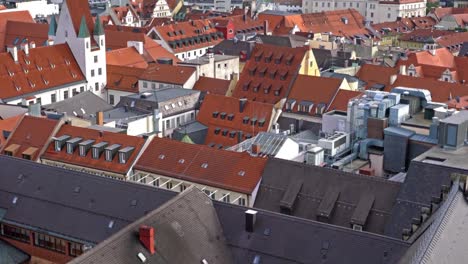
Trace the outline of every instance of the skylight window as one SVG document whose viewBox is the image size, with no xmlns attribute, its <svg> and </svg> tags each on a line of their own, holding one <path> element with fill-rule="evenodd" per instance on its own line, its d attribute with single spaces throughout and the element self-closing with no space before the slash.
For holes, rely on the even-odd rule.
<svg viewBox="0 0 468 264">
<path fill-rule="evenodd" d="M 12 201 L 13 204 L 16 204 L 18 199 L 18 198 L 19 197 L 15 196 Z"/>
<path fill-rule="evenodd" d="M 163 160 L 165 157 L 165 155 L 164 154 L 160 154 L 159 157 L 159 159 Z"/>
<path fill-rule="evenodd" d="M 208 163 L 204 163 L 200 166 L 203 168 L 207 168 L 208 167 Z"/>
<path fill-rule="evenodd" d="M 243 170 L 242 170 L 238 172 L 239 177 L 240 176 L 244 176 L 245 175 L 245 171 Z"/>
<path fill-rule="evenodd" d="M 184 159 L 180 159 L 178 162 L 181 164 L 182 164 L 186 161 Z"/>
<path fill-rule="evenodd" d="M 111 229 L 112 229 L 114 225 L 114 222 L 115 221 L 111 220 L 108 225 L 108 228 Z"/>
</svg>

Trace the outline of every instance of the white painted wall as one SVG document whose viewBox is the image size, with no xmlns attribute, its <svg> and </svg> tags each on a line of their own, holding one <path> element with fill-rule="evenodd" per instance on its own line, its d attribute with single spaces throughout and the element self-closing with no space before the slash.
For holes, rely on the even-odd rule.
<svg viewBox="0 0 468 264">
<path fill-rule="evenodd" d="M 46 91 L 39 91 L 36 93 L 32 93 L 24 95 L 20 97 L 3 99 L 7 104 L 22 104 L 27 105 L 30 103 L 36 103 L 38 102 L 37 98 L 39 98 L 42 105 L 50 104 L 54 102 L 52 102 L 52 94 L 55 94 L 56 98 L 56 102 L 64 100 L 64 96 L 66 91 L 68 91 L 68 98 L 71 98 L 73 95 L 74 88 L 79 93 L 82 86 L 86 92 L 86 82 L 80 82 L 78 83 L 72 84 L 68 86 L 57 88 L 50 89 Z M 23 102 L 23 98 L 32 97 L 34 95 L 35 99 L 28 100 Z"/>
<path fill-rule="evenodd" d="M 297 156 L 299 153 L 299 144 L 296 142 L 288 138 L 283 144 L 282 146 L 278 152 L 275 156 L 275 158 L 283 159 L 286 160 L 290 160 Z"/>
<path fill-rule="evenodd" d="M 29 11 L 29 12 L 34 19 L 37 16 L 42 16 L 46 17 L 52 15 L 58 14 L 59 12 L 59 5 L 57 4 L 51 3 L 53 4 L 48 4 L 46 0 L 37 0 L 39 1 L 34 1 L 20 2 L 16 3 L 16 10 L 24 10 Z"/>
</svg>

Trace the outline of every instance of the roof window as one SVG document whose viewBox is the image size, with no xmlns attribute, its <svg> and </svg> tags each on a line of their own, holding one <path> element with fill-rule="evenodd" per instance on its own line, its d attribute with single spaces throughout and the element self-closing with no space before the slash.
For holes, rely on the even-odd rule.
<svg viewBox="0 0 468 264">
<path fill-rule="evenodd" d="M 202 164 L 201 165 L 202 168 L 207 168 L 208 167 L 208 163 L 204 163 Z"/>
<path fill-rule="evenodd" d="M 222 132 L 223 137 L 224 136 L 228 136 L 227 135 L 229 131 L 226 129 L 225 128 Z"/>
<path fill-rule="evenodd" d="M 235 131 L 231 131 L 229 135 L 231 137 L 229 138 L 234 138 L 235 137 L 237 132 Z"/>
<path fill-rule="evenodd" d="M 239 176 L 244 176 L 245 175 L 245 171 L 244 170 L 240 170 L 238 173 Z"/>
<path fill-rule="evenodd" d="M 217 112 L 216 110 L 215 112 L 213 112 L 212 116 L 214 117 L 212 118 L 217 118 L 219 114 L 218 110 Z"/>
<path fill-rule="evenodd" d="M 227 112 L 223 112 L 220 114 L 220 118 L 224 120 L 225 119 L 227 114 L 225 113 Z"/>
<path fill-rule="evenodd" d="M 216 134 L 216 135 L 220 133 L 221 130 L 218 126 L 216 129 L 215 127 L 214 134 Z"/>
<path fill-rule="evenodd" d="M 165 159 L 165 155 L 163 154 L 161 154 L 157 157 L 162 160 Z"/>
<path fill-rule="evenodd" d="M 233 115 L 232 113 L 228 115 L 227 118 L 229 121 L 233 121 L 234 117 L 234 113 Z"/>
</svg>

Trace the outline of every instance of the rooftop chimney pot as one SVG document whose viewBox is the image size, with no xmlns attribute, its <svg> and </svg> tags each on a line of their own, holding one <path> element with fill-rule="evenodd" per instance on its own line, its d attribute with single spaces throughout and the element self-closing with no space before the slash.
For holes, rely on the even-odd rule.
<svg viewBox="0 0 468 264">
<path fill-rule="evenodd" d="M 250 233 L 254 231 L 254 228 L 256 220 L 257 211 L 249 209 L 250 210 L 245 211 L 245 230 Z"/>
<path fill-rule="evenodd" d="M 155 252 L 154 229 L 153 227 L 142 225 L 144 226 L 140 226 L 139 231 L 139 239 L 140 241 L 143 245 L 150 253 L 152 256 Z"/>
</svg>

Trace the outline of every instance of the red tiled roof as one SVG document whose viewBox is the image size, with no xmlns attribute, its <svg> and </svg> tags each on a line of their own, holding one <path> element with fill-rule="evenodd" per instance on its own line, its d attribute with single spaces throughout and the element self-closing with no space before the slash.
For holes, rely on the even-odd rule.
<svg viewBox="0 0 468 264">
<path fill-rule="evenodd" d="M 279 31 L 283 27 L 288 29 L 297 26 L 301 32 L 332 32 L 332 35 L 350 37 L 356 35 L 360 35 L 369 34 L 369 32 L 364 25 L 364 18 L 356 9 L 345 9 L 341 10 L 337 10 L 313 13 L 292 15 L 285 15 L 283 20 L 278 23 L 278 19 L 275 17 L 272 27 L 274 34 L 279 34 L 278 29 Z M 260 19 L 267 19 L 270 21 L 267 17 L 259 16 Z M 343 19 L 348 19 L 346 24 Z"/>
<path fill-rule="evenodd" d="M 19 122 L 23 117 L 23 115 L 18 115 L 9 118 L 0 120 L 0 132 L 4 131 L 11 132 L 12 132 Z M 1 149 L 6 141 L 6 140 L 3 135 L 0 135 L 0 147 Z"/>
<path fill-rule="evenodd" d="M 124 66 L 107 65 L 107 81 L 106 88 L 108 89 L 128 92 L 133 93 L 138 93 L 139 89 L 138 88 L 138 81 L 141 75 L 146 69 L 141 68 Z"/>
<path fill-rule="evenodd" d="M 147 69 L 146 68 L 140 77 L 141 80 L 153 81 L 161 83 L 167 83 L 179 85 L 184 85 L 195 73 L 196 69 L 192 67 L 188 67 L 168 65 L 162 64 L 151 64 Z"/>
<path fill-rule="evenodd" d="M 453 99 L 448 102 L 448 107 L 450 108 L 454 108 L 458 110 L 468 110 L 468 96 L 461 96 L 463 97 Z"/>
<path fill-rule="evenodd" d="M 37 160 L 37 159 L 48 142 L 48 139 L 53 136 L 53 132 L 59 124 L 59 121 L 55 120 L 47 119 L 39 117 L 27 116 L 25 115 L 18 124 L 10 135 L 7 141 L 3 147 L 0 153 L 4 154 L 4 150 L 10 147 L 15 144 L 20 146 L 14 154 L 13 156 L 17 157 L 22 158 L 22 153 L 32 147 L 37 149 L 31 157 L 31 160 Z"/>
<path fill-rule="evenodd" d="M 34 23 L 35 22 L 28 11 L 13 11 L 9 12 L 1 12 L 0 15 L 0 51 L 4 51 L 5 43 L 5 39 L 7 30 L 7 22 L 10 21 L 17 21 Z"/>
<path fill-rule="evenodd" d="M 240 100 L 232 97 L 228 97 L 212 94 L 208 94 L 204 99 L 197 117 L 197 120 L 208 127 L 207 135 L 205 140 L 205 144 L 219 144 L 223 147 L 233 146 L 239 143 L 239 138 L 238 131 L 242 131 L 241 140 L 254 136 L 258 133 L 269 129 L 273 112 L 273 105 L 250 101 L 246 101 L 242 113 L 240 110 Z M 229 115 L 234 115 L 231 121 Z M 256 120 L 252 126 L 252 120 Z M 223 131 L 228 131 L 223 134 Z M 261 125 L 262 120 L 264 124 Z"/>
<path fill-rule="evenodd" d="M 231 82 L 228 80 L 219 79 L 207 77 L 200 77 L 198 81 L 195 84 L 193 88 L 195 90 L 203 91 L 208 93 L 209 94 L 214 94 L 221 95 L 225 96 L 229 88 Z"/>
<path fill-rule="evenodd" d="M 119 31 L 110 29 L 107 26 L 105 30 L 107 48 L 112 50 L 124 48 L 128 48 L 128 41 L 134 41 L 143 43 L 144 52 L 143 56 L 147 62 L 153 62 L 160 58 L 168 58 L 172 59 L 174 64 L 180 60 L 172 53 L 165 49 L 164 47 L 145 35 L 145 33 L 138 32 L 124 31 Z"/>
<path fill-rule="evenodd" d="M 359 79 L 367 83 L 367 88 L 371 87 L 375 84 L 382 84 L 388 86 L 390 83 L 390 77 L 393 75 L 398 74 L 398 68 L 387 67 L 379 65 L 369 64 L 363 64 L 359 70 L 356 75 Z"/>
<path fill-rule="evenodd" d="M 139 54 L 137 50 L 133 47 L 129 47 L 127 48 L 123 48 L 110 51 L 106 52 L 106 61 L 107 65 L 125 66 L 132 67 L 143 68 L 147 68 L 148 64 L 142 55 Z"/>
<path fill-rule="evenodd" d="M 328 109 L 330 111 L 332 110 L 347 111 L 347 107 L 349 100 L 360 96 L 364 93 L 360 91 L 356 91 L 341 89 L 339 89 L 338 92 L 332 102 Z"/>
<path fill-rule="evenodd" d="M 236 32 L 238 33 L 259 32 L 263 32 L 263 20 L 258 20 L 260 19 L 255 20 L 253 19 L 249 16 L 238 15 L 236 16 L 232 16 L 217 18 L 219 17 L 215 18 L 212 19 L 213 23 L 215 23 L 216 27 L 218 27 L 225 23 L 229 21 L 231 21 L 233 25 Z M 245 20 L 244 22 L 244 18 L 245 16 Z"/>
<path fill-rule="evenodd" d="M 122 149 L 126 147 L 135 147 L 132 153 L 125 164 L 119 163 L 118 153 L 115 155 L 112 161 L 105 161 L 105 153 L 101 154 L 99 159 L 92 158 L 92 152 L 90 149 L 86 156 L 80 156 L 78 148 L 77 146 L 72 154 L 68 154 L 65 146 L 60 152 L 55 151 L 55 145 L 52 141 L 41 158 L 56 161 L 110 172 L 122 174 L 126 174 L 130 168 L 144 145 L 145 141 L 142 137 L 130 136 L 125 134 L 102 131 L 68 125 L 63 125 L 60 130 L 56 133 L 55 137 L 57 138 L 64 135 L 69 135 L 71 140 L 76 137 L 82 138 L 82 141 L 91 140 L 95 140 L 94 144 L 102 142 L 107 142 L 109 147 L 115 144 L 120 144 Z"/>
<path fill-rule="evenodd" d="M 299 75 L 294 83 L 288 96 L 288 100 L 296 100 L 295 106 L 290 110 L 293 112 L 299 112 L 299 106 L 301 102 L 306 101 L 313 104 L 311 111 L 306 114 L 315 115 L 317 106 L 320 104 L 325 104 L 324 113 L 328 109 L 332 102 L 340 87 L 343 82 L 343 80 L 335 78 L 320 77 L 303 75 Z"/>
<path fill-rule="evenodd" d="M 214 24 L 210 20 L 204 19 L 206 20 L 195 20 L 191 21 L 174 23 L 154 28 L 163 40 L 173 49 L 175 53 L 188 51 L 196 49 L 206 48 L 217 44 L 223 40 L 223 34 L 215 29 Z"/>
<path fill-rule="evenodd" d="M 144 46 L 145 52 L 145 57 L 149 62 L 153 61 L 157 61 L 157 59 L 162 58 L 167 58 L 172 59 L 174 65 L 176 65 L 176 63 L 180 61 L 173 53 L 168 51 L 164 47 L 153 40 L 147 36 L 145 36 L 145 42 Z"/>
<path fill-rule="evenodd" d="M 308 51 L 308 47 L 300 47 L 296 48 L 282 47 L 264 44 L 256 44 L 251 54 L 251 57 L 244 67 L 239 80 L 234 91 L 233 96 L 239 98 L 246 98 L 253 101 L 263 102 L 273 104 L 286 97 L 291 86 L 301 66 L 301 64 Z"/>
<path fill-rule="evenodd" d="M 435 80 L 430 78 L 413 77 L 407 76 L 399 75 L 392 87 L 398 87 L 398 86 L 410 88 L 421 89 L 425 89 L 431 92 L 432 101 L 436 102 L 440 102 L 444 103 L 457 96 L 468 96 L 468 90 L 466 85 Z M 385 91 L 390 91 L 390 88 L 386 88 Z"/>
<path fill-rule="evenodd" d="M 468 32 L 459 32 L 461 33 L 456 33 L 442 36 L 435 40 L 441 47 L 445 47 L 451 51 L 452 52 L 456 52 L 460 50 L 463 44 L 463 43 L 468 41 Z"/>
<path fill-rule="evenodd" d="M 0 53 L 0 88 L 0 98 L 4 99 L 27 95 L 30 93 L 37 93 L 38 91 L 52 88 L 67 84 L 84 81 L 85 79 L 67 43 L 58 45 L 39 47 L 33 49 L 29 49 L 29 56 L 19 49 L 18 54 L 18 62 L 15 63 L 10 53 Z"/>
<path fill-rule="evenodd" d="M 45 46 L 46 42 L 48 39 L 48 24 L 36 23 L 16 21 L 8 21 L 7 23 L 5 40 L 4 44 L 5 46 L 12 45 L 19 45 L 23 41 L 27 41 L 29 42 L 34 41 L 37 47 L 40 46 Z"/>
<path fill-rule="evenodd" d="M 417 29 L 409 33 L 404 34 L 398 38 L 401 41 L 421 42 L 425 42 L 427 41 L 431 38 L 435 40 L 439 37 L 446 35 L 453 34 L 453 31 L 443 30 L 423 29 Z"/>
<path fill-rule="evenodd" d="M 65 2 L 68 8 L 73 25 L 74 30 L 75 28 L 76 35 L 78 35 L 81 22 L 83 16 L 84 16 L 85 22 L 88 28 L 90 34 L 93 35 L 94 27 L 94 21 L 91 15 L 91 10 L 90 12 L 89 4 L 87 0 L 66 0 Z"/>
<path fill-rule="evenodd" d="M 373 24 L 372 25 L 373 28 L 378 31 L 385 31 L 386 34 L 393 33 L 402 33 L 409 32 L 415 29 L 421 29 L 432 28 L 437 22 L 431 17 L 426 16 L 426 17 L 405 18 L 401 18 L 401 20 L 396 21 Z"/>
<path fill-rule="evenodd" d="M 109 29 L 109 26 L 106 26 L 105 30 L 106 42 L 106 48 L 112 50 L 116 49 L 125 48 L 128 46 L 127 42 L 130 41 L 145 42 L 145 34 L 143 33 L 137 33 L 129 31 L 121 31 L 113 30 Z"/>
<path fill-rule="evenodd" d="M 132 7 L 128 6 L 120 6 L 116 7 L 112 7 L 112 9 L 119 20 L 120 24 L 124 22 L 124 20 L 128 14 L 129 11 L 135 19 L 138 19 L 138 15 Z"/>
<path fill-rule="evenodd" d="M 448 15 L 455 14 L 459 14 L 468 13 L 468 8 L 456 8 L 450 7 L 446 8 L 442 8 L 438 7 L 440 8 L 435 8 L 431 13 L 435 15 L 439 20 Z"/>
<path fill-rule="evenodd" d="M 140 158 L 134 168 L 138 170 L 164 175 L 182 180 L 246 194 L 251 194 L 260 181 L 267 159 L 258 157 L 253 157 L 244 152 L 236 152 L 216 149 L 201 145 L 189 144 L 163 138 L 154 138 Z"/>
</svg>

